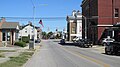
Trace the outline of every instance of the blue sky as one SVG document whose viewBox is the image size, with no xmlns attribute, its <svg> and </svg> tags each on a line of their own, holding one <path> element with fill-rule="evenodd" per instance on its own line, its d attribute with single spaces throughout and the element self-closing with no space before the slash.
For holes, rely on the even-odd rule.
<svg viewBox="0 0 120 67">
<path fill-rule="evenodd" d="M 83 0 L 32 0 L 34 4 L 35 6 L 35 17 L 46 17 L 44 18 L 53 17 L 66 17 L 67 15 L 71 15 L 72 11 L 75 10 L 80 10 L 81 12 L 81 8 L 80 5 L 82 1 Z M 1 0 L 0 5 L 0 17 L 33 17 L 33 7 L 31 1 L 31 0 Z M 66 27 L 67 22 L 65 18 L 63 19 L 42 19 L 43 21 L 44 27 L 43 29 L 42 27 L 43 31 L 47 31 L 47 30 L 49 26 L 50 31 L 55 31 L 56 27 L 57 28 L 60 30 L 61 30 Z M 33 20 L 31 19 L 15 19 L 11 18 L 13 19 L 8 19 L 6 18 L 7 21 L 20 22 L 20 26 L 21 25 L 25 24 L 24 25 L 28 23 L 28 21 L 32 21 L 33 23 Z M 39 20 L 39 18 L 37 21 L 36 19 L 34 24 L 38 26 L 42 26 L 39 24 L 38 25 Z"/>
</svg>

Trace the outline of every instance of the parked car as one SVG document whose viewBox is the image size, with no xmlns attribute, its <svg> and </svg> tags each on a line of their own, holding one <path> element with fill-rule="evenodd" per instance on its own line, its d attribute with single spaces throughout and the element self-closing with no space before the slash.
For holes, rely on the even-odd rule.
<svg viewBox="0 0 120 67">
<path fill-rule="evenodd" d="M 42 40 L 39 39 L 35 40 L 35 43 L 40 43 L 41 41 Z"/>
<path fill-rule="evenodd" d="M 79 39 L 81 38 L 76 36 L 72 39 L 73 43 L 77 43 L 79 41 L 77 40 L 81 40 Z"/>
<path fill-rule="evenodd" d="M 102 44 L 105 46 L 106 43 L 113 42 L 116 40 L 112 38 L 105 38 L 102 40 Z"/>
<path fill-rule="evenodd" d="M 109 55 L 112 54 L 118 54 L 120 51 L 120 42 L 114 42 L 116 41 L 112 42 L 107 42 L 105 46 L 105 53 Z"/>
<path fill-rule="evenodd" d="M 78 41 L 78 45 L 82 47 L 92 47 L 93 45 L 92 41 L 91 41 L 88 39 L 81 39 Z"/>
<path fill-rule="evenodd" d="M 65 39 L 61 39 L 60 42 L 61 44 L 65 44 Z"/>
</svg>

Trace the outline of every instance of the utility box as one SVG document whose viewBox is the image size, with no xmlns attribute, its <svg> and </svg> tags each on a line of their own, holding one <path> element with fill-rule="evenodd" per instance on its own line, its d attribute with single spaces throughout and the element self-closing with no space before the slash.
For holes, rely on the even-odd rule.
<svg viewBox="0 0 120 67">
<path fill-rule="evenodd" d="M 34 49 L 34 41 L 29 41 L 29 49 Z"/>
</svg>

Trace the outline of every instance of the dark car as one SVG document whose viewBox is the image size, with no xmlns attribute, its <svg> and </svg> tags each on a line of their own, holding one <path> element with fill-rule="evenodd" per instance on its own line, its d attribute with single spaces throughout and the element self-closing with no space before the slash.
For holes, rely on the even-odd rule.
<svg viewBox="0 0 120 67">
<path fill-rule="evenodd" d="M 105 53 L 109 55 L 112 54 L 116 54 L 120 53 L 120 42 L 107 42 L 105 46 Z"/>
<path fill-rule="evenodd" d="M 34 41 L 36 42 L 34 43 L 40 43 L 42 41 L 39 39 Z"/>
<path fill-rule="evenodd" d="M 93 44 L 91 43 L 93 42 L 88 39 L 80 39 L 78 42 L 79 46 L 84 47 L 92 47 Z"/>
<path fill-rule="evenodd" d="M 61 39 L 60 42 L 61 44 L 65 44 L 65 39 Z"/>
</svg>

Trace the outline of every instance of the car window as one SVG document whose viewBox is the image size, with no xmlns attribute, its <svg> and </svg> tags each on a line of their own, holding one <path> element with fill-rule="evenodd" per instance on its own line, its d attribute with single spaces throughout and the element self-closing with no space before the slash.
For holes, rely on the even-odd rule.
<svg viewBox="0 0 120 67">
<path fill-rule="evenodd" d="M 113 39 L 106 39 L 106 41 L 113 41 Z"/>
</svg>

